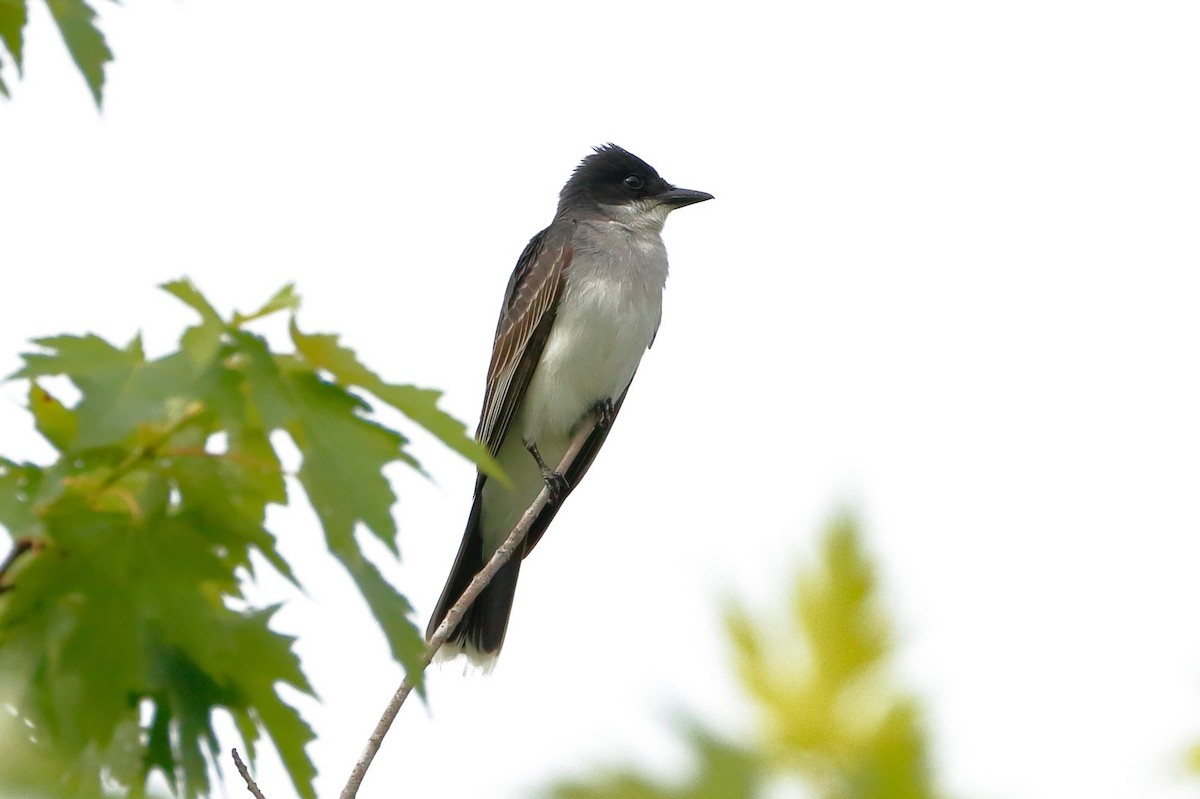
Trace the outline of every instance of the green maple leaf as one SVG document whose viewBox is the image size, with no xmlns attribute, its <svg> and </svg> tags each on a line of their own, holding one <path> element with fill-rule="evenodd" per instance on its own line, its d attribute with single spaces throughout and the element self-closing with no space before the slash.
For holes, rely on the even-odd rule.
<svg viewBox="0 0 1200 799">
<path fill-rule="evenodd" d="M 37 514 L 35 499 L 41 490 L 44 480 L 45 470 L 33 464 L 26 463 L 20 464 L 0 457 L 0 524 L 6 528 L 14 540 L 26 537 L 35 537 L 40 534 L 42 523 Z"/>
<path fill-rule="evenodd" d="M 388 639 L 393 654 L 419 684 L 425 639 L 409 618 L 412 609 L 408 601 L 389 584 L 360 550 L 353 536 L 355 525 L 360 522 L 394 553 L 396 529 L 390 510 L 396 498 L 382 472 L 385 465 L 402 457 L 402 438 L 396 433 L 359 417 L 355 412 L 365 406 L 342 388 L 320 381 L 314 373 L 299 371 L 282 375 L 297 414 L 287 428 L 304 457 L 298 475 L 323 526 L 330 550 L 351 574 Z"/>
<path fill-rule="evenodd" d="M 388 384 L 359 361 L 354 351 L 341 345 L 335 335 L 301 333 L 293 317 L 290 327 L 292 339 L 298 351 L 314 368 L 327 370 L 344 386 L 359 386 L 403 413 L 451 448 L 473 462 L 485 473 L 506 482 L 506 478 L 498 465 L 483 446 L 467 433 L 463 424 L 436 406 L 442 392 L 408 385 Z"/>
<path fill-rule="evenodd" d="M 58 336 L 34 340 L 49 353 L 24 353 L 25 366 L 14 377 L 34 378 L 52 375 L 66 375 L 82 391 L 82 399 L 73 410 L 76 428 L 72 444 L 82 449 L 127 443 L 140 428 L 169 425 L 188 412 L 198 391 L 191 360 L 181 351 L 154 361 L 146 361 L 139 338 L 123 349 L 116 348 L 96 336 Z"/>
<path fill-rule="evenodd" d="M 262 318 L 283 310 L 296 310 L 300 303 L 300 297 L 295 291 L 293 284 L 287 284 L 282 288 L 257 310 L 247 315 L 235 311 L 231 325 L 235 327 L 241 327 L 244 323 Z"/>
<path fill-rule="evenodd" d="M 220 351 L 226 335 L 226 326 L 219 314 L 193 284 L 185 279 L 164 283 L 160 287 L 198 312 L 201 317 L 201 324 L 187 329 L 181 339 L 182 350 L 186 352 L 197 370 L 202 370 L 208 367 Z"/>
<path fill-rule="evenodd" d="M 29 407 L 35 421 L 36 428 L 57 450 L 62 451 L 69 450 L 78 433 L 78 422 L 76 414 L 39 386 L 36 381 L 31 381 L 28 397 Z"/>
<path fill-rule="evenodd" d="M 95 25 L 96 13 L 82 0 L 46 0 L 49 9 L 59 29 L 67 49 L 86 81 L 98 108 L 101 104 L 104 79 L 104 66 L 114 58 L 100 30 Z"/>
<path fill-rule="evenodd" d="M 879 604 L 875 571 L 863 548 L 856 524 L 846 516 L 833 522 L 824 538 L 818 567 L 801 574 L 795 585 L 787 624 L 767 624 L 739 608 L 728 614 L 727 625 L 734 646 L 737 669 L 745 688 L 758 705 L 769 750 L 784 766 L 801 770 L 828 799 L 886 797 L 925 799 L 936 796 L 929 779 L 925 738 L 916 704 L 890 686 L 885 668 L 890 655 L 890 630 Z"/>
<path fill-rule="evenodd" d="M 179 351 L 148 360 L 139 337 L 121 348 L 93 335 L 43 337 L 15 377 L 30 379 L 29 404 L 35 426 L 62 455 L 46 467 L 0 459 L 0 526 L 36 543 L 7 570 L 0 598 L 0 675 L 10 707 L 37 742 L 21 752 L 32 764 L 27 774 L 58 774 L 52 790 L 60 795 L 99 795 L 99 773 L 143 796 L 149 772 L 161 771 L 179 796 L 196 797 L 211 793 L 210 773 L 223 759 L 212 721 L 218 711 L 230 714 L 253 763 L 263 733 L 274 743 L 301 797 L 312 799 L 315 770 L 305 751 L 314 733 L 276 691 L 281 683 L 312 694 L 292 648 L 293 639 L 270 628 L 273 609 L 242 608 L 242 582 L 252 571 L 256 551 L 288 580 L 298 582 L 266 525 L 269 505 L 288 502 L 282 465 L 270 437 L 282 430 L 295 442 L 302 459 L 297 476 L 321 522 L 329 551 L 350 573 L 400 661 L 420 688 L 423 636 L 411 621 L 412 607 L 364 554 L 355 535 L 361 526 L 398 554 L 392 508 L 397 498 L 382 471 L 397 460 L 414 466 L 403 436 L 372 419 L 370 406 L 352 388 L 376 395 L 470 452 L 462 426 L 436 408 L 437 393 L 384 383 L 330 336 L 304 336 L 293 326 L 297 354 L 276 354 L 242 324 L 297 306 L 298 297 L 289 285 L 250 315 L 235 314 L 227 322 L 190 281 L 178 280 L 162 286 L 199 315 L 199 322 L 183 332 Z M 79 402 L 69 408 L 36 380 L 63 375 L 80 390 Z"/>
<path fill-rule="evenodd" d="M 727 624 L 739 678 L 760 713 L 761 731 L 746 744 L 729 743 L 693 722 L 684 724 L 684 739 L 696 768 L 693 778 L 677 787 L 632 769 L 606 770 L 590 778 L 560 783 L 547 793 L 557 799 L 735 799 L 767 796 L 767 787 L 804 785 L 803 795 L 829 799 L 931 799 L 936 796 L 929 777 L 927 745 L 917 704 L 889 686 L 885 666 L 890 652 L 888 626 L 878 602 L 875 573 L 852 519 L 837 519 L 823 539 L 819 564 L 799 574 L 783 623 L 735 608 L 728 613 Z"/>
<path fill-rule="evenodd" d="M 767 775 L 762 759 L 752 750 L 729 743 L 694 721 L 684 721 L 683 734 L 696 767 L 694 774 L 681 786 L 672 786 L 631 769 L 613 769 L 602 772 L 588 779 L 562 782 L 545 793 L 555 799 L 755 799 Z"/>
<path fill-rule="evenodd" d="M 406 440 L 397 433 L 361 416 L 370 409 L 363 400 L 339 385 L 322 380 L 313 364 L 290 358 L 275 358 L 260 337 L 238 330 L 231 335 L 239 351 L 250 394 L 261 413 L 264 427 L 285 429 L 303 455 L 298 477 L 323 527 L 328 548 L 351 575 L 388 640 L 392 655 L 403 665 L 420 689 L 424 640 L 421 632 L 411 620 L 412 607 L 405 597 L 394 589 L 362 551 L 353 535 L 359 522 L 396 554 L 396 527 L 390 511 L 397 498 L 381 470 L 396 460 L 416 465 L 403 449 Z"/>
<path fill-rule="evenodd" d="M 69 374 L 85 376 L 104 373 L 113 369 L 132 366 L 144 359 L 139 338 L 135 338 L 125 349 L 115 347 L 96 335 L 75 336 L 71 335 L 62 335 L 34 339 L 34 343 L 51 352 L 43 353 L 26 353 L 21 355 L 26 365 L 10 377 L 17 378 L 33 378 L 52 375 Z"/>
<path fill-rule="evenodd" d="M 12 56 L 17 67 L 19 75 L 23 67 L 23 30 L 27 22 L 27 5 L 25 0 L 0 0 L 0 40 Z"/>
</svg>

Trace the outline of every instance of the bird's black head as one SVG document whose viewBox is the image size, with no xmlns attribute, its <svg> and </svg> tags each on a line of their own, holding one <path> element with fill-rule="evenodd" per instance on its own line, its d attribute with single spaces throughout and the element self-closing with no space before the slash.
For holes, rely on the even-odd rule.
<svg viewBox="0 0 1200 799">
<path fill-rule="evenodd" d="M 639 206 L 647 209 L 663 204 L 671 209 L 712 198 L 709 194 L 676 188 L 666 181 L 646 162 L 615 144 L 610 143 L 599 147 L 580 163 L 560 193 L 559 213 L 572 209 L 592 209 L 602 206 Z"/>
</svg>

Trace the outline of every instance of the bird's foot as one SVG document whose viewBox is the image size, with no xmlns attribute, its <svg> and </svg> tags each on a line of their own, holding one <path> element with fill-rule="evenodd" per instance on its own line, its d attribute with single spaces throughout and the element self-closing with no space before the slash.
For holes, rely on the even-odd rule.
<svg viewBox="0 0 1200 799">
<path fill-rule="evenodd" d="M 592 410 L 596 415 L 596 427 L 599 429 L 606 429 L 610 427 L 614 420 L 616 413 L 616 408 L 611 398 L 606 398 L 595 403 Z"/>
<path fill-rule="evenodd" d="M 556 505 L 566 494 L 569 489 L 568 481 L 564 475 L 556 471 L 548 470 L 542 474 L 546 486 L 549 491 L 549 502 Z"/>
<path fill-rule="evenodd" d="M 557 504 L 570 488 L 568 482 L 563 474 L 547 466 L 535 444 L 527 444 L 527 449 L 534 458 L 538 466 L 550 495 L 549 500 L 551 504 Z"/>
</svg>

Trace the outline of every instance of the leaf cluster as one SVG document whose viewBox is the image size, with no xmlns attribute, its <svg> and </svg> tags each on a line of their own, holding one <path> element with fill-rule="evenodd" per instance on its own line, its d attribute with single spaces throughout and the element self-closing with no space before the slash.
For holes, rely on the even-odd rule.
<svg viewBox="0 0 1200 799">
<path fill-rule="evenodd" d="M 759 734 L 747 742 L 730 742 L 690 721 L 683 731 L 697 769 L 683 785 L 673 786 L 632 770 L 615 770 L 553 786 L 549 794 L 559 799 L 751 799 L 767 795 L 779 781 L 801 781 L 812 795 L 827 799 L 931 799 L 936 796 L 928 772 L 926 742 L 916 701 L 894 689 L 886 668 L 892 647 L 888 623 L 879 605 L 875 572 L 863 549 L 856 524 L 847 517 L 833 522 L 824 537 L 818 565 L 797 575 L 784 619 L 757 619 L 741 606 L 728 611 L 726 627 L 733 649 L 736 674 L 758 711 Z"/>
<path fill-rule="evenodd" d="M 54 464 L 39 465 L 0 458 L 0 521 L 14 541 L 14 559 L 0 573 L 0 695 L 12 710 L 0 737 L 30 755 L 22 763 L 58 763 L 50 795 L 88 795 L 101 775 L 139 796 L 151 771 L 160 769 L 178 795 L 206 795 L 218 745 L 211 721 L 219 708 L 232 716 L 251 760 L 262 730 L 274 743 L 301 797 L 312 797 L 313 766 L 304 750 L 314 733 L 276 690 L 279 683 L 313 693 L 292 648 L 294 639 L 270 629 L 274 607 L 249 608 L 242 598 L 241 581 L 254 573 L 254 553 L 294 584 L 297 579 L 265 524 L 267 506 L 288 502 L 288 484 L 271 435 L 287 435 L 301 454 L 297 479 L 320 520 L 328 549 L 351 575 L 389 641 L 392 653 L 419 681 L 423 638 L 409 618 L 411 608 L 360 549 L 354 534 L 360 523 L 397 555 L 396 526 L 389 511 L 396 498 L 381 470 L 397 460 L 419 469 L 402 435 L 371 418 L 365 391 L 387 403 L 494 473 L 497 468 L 457 422 L 437 408 L 437 392 L 384 382 L 333 336 L 304 334 L 291 318 L 292 353 L 275 353 L 246 323 L 299 305 L 289 285 L 254 313 L 223 319 L 191 283 L 179 280 L 163 287 L 198 313 L 201 320 L 183 333 L 179 351 L 148 359 L 138 338 L 121 348 L 93 335 L 43 337 L 15 377 L 30 380 L 29 406 L 37 428 L 59 453 Z M 73 383 L 80 398 L 70 407 L 43 387 L 47 377 Z M 0 768 L 0 794 L 7 794 L 3 779 L 22 779 Z M 26 729 L 13 737 L 13 718 Z"/>
<path fill-rule="evenodd" d="M 886 667 L 892 648 L 890 626 L 879 604 L 876 571 L 864 552 L 856 524 L 845 516 L 832 524 L 823 539 L 819 566 L 796 579 L 785 627 L 756 623 L 747 611 L 737 608 L 729 613 L 727 626 L 735 651 L 736 668 L 742 683 L 759 708 L 763 726 L 762 747 L 772 763 L 801 774 L 824 799 L 929 799 L 936 796 L 929 777 L 927 745 L 916 701 L 895 689 Z"/>
<path fill-rule="evenodd" d="M 113 59 L 113 55 L 96 23 L 96 12 L 83 0 L 44 0 L 53 18 L 71 57 L 85 80 L 97 106 L 101 105 L 105 66 Z M 24 30 L 28 20 L 28 0 L 0 0 L 0 41 L 14 62 L 20 75 L 23 70 L 24 42 Z M 0 73 L 0 94 L 10 97 L 9 89 Z M 0 58 L 0 68 L 4 64 Z"/>
</svg>

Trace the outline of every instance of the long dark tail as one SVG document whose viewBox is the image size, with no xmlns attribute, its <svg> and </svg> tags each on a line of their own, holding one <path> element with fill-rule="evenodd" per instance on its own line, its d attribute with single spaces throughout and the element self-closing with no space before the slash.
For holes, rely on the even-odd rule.
<svg viewBox="0 0 1200 799">
<path fill-rule="evenodd" d="M 507 562 L 475 600 L 461 619 L 447 642 L 447 654 L 464 653 L 473 661 L 482 663 L 498 655 L 504 639 L 514 597 L 522 556 L 518 554 Z M 483 481 L 482 475 L 477 482 L 474 500 L 464 537 L 451 572 L 426 631 L 426 639 L 431 638 L 452 607 L 484 565 L 482 536 L 479 528 Z"/>
<path fill-rule="evenodd" d="M 451 635 L 444 650 L 451 655 L 461 652 L 477 664 L 487 664 L 498 655 L 504 640 L 522 560 L 539 541 L 568 495 L 583 478 L 611 430 L 611 425 L 595 428 L 566 474 L 566 489 L 557 502 L 544 507 L 531 527 L 521 551 L 515 554 L 497 573 L 468 609 Z M 485 477 L 479 474 L 476 482 L 473 505 L 461 545 L 451 572 L 426 631 L 426 639 L 431 638 L 449 611 L 485 564 L 482 537 L 479 527 Z M 628 388 L 615 403 L 612 420 L 623 404 Z"/>
</svg>

